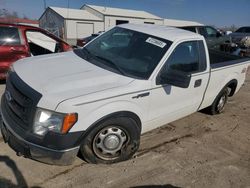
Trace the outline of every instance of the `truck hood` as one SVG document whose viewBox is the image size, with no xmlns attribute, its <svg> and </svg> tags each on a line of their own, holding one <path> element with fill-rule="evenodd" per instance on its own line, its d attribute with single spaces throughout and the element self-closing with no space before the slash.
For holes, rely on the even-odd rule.
<svg viewBox="0 0 250 188">
<path fill-rule="evenodd" d="M 23 59 L 13 64 L 14 70 L 21 79 L 31 87 L 43 95 L 38 105 L 44 108 L 55 109 L 59 103 L 65 100 L 70 99 L 81 96 L 88 95 L 92 93 L 103 92 L 101 91 L 109 90 L 127 85 L 133 81 L 134 79 L 117 74 L 94 65 L 79 57 L 73 52 L 64 53 L 34 57 Z"/>
</svg>

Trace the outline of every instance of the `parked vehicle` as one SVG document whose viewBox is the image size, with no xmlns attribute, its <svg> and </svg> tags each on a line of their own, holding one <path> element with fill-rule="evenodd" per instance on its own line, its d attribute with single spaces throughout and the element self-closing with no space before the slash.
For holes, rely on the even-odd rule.
<svg viewBox="0 0 250 188">
<path fill-rule="evenodd" d="M 11 64 L 16 61 L 23 58 L 33 56 L 47 54 L 60 52 L 67 51 L 71 50 L 71 47 L 67 43 L 48 32 L 40 28 L 24 25 L 12 24 L 4 23 L 0 23 L 0 80 L 6 79 L 6 74 Z"/>
<path fill-rule="evenodd" d="M 199 25 L 201 26 L 187 26 L 181 27 L 179 28 L 183 29 L 200 34 L 205 37 L 208 47 L 211 48 L 218 50 L 219 50 L 224 43 L 229 43 L 230 41 L 230 37 L 226 36 L 228 35 L 223 35 L 221 31 L 219 31 L 216 29 L 210 26 L 205 26 Z"/>
<path fill-rule="evenodd" d="M 229 35 L 232 39 L 232 43 L 233 42 L 237 44 L 241 47 L 246 48 L 244 47 L 250 48 L 250 26 L 248 27 L 242 27 L 237 30 Z"/>
<path fill-rule="evenodd" d="M 235 38 L 233 41 L 230 34 L 223 34 L 222 31 L 220 31 L 210 26 L 188 26 L 180 28 L 191 31 L 202 35 L 205 37 L 208 47 L 208 48 L 220 51 L 231 54 L 232 55 L 242 56 L 245 57 L 250 56 L 249 54 L 249 50 L 246 49 L 246 44 L 250 43 L 249 42 L 247 37 L 238 42 L 237 44 Z"/>
<path fill-rule="evenodd" d="M 230 39 L 230 43 L 227 43 L 222 46 L 223 47 L 222 50 L 226 52 L 230 52 L 231 54 L 238 55 L 246 57 L 249 57 L 250 55 L 250 27 L 241 27 L 233 33 L 229 34 Z"/>
<path fill-rule="evenodd" d="M 208 49 L 204 37 L 194 33 L 179 29 L 162 26 L 149 25 L 122 24 L 105 33 L 88 44 L 84 48 L 65 53 L 36 57 L 20 60 L 13 64 L 7 80 L 5 92 L 1 100 L 1 113 L 3 121 L 1 129 L 5 142 L 20 155 L 51 164 L 65 165 L 73 162 L 79 152 L 88 163 L 113 163 L 129 159 L 138 150 L 141 134 L 205 108 L 212 114 L 219 114 L 223 111 L 228 98 L 238 92 L 245 80 L 247 69 L 250 63 L 249 59 L 233 56 Z"/>
<path fill-rule="evenodd" d="M 230 35 L 232 32 L 233 31 L 225 31 L 225 35 Z"/>
<path fill-rule="evenodd" d="M 77 39 L 77 46 L 79 47 L 83 47 L 84 46 L 92 40 L 98 36 L 99 36 L 99 33 L 95 34 L 91 34 L 93 35 L 86 37 L 82 39 Z"/>
</svg>

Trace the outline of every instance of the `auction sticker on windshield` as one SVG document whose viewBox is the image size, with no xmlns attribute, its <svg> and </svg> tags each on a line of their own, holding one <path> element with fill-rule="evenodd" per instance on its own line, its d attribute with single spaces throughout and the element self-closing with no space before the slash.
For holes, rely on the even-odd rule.
<svg viewBox="0 0 250 188">
<path fill-rule="evenodd" d="M 157 46 L 163 48 L 166 46 L 166 43 L 163 42 L 159 40 L 149 37 L 146 41 L 146 42 Z"/>
</svg>

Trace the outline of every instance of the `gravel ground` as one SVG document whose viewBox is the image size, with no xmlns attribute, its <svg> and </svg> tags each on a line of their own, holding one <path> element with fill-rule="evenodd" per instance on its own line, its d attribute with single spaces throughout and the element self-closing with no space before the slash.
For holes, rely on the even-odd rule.
<svg viewBox="0 0 250 188">
<path fill-rule="evenodd" d="M 199 112 L 182 119 L 169 124 L 143 135 L 141 141 L 141 146 L 134 158 L 128 161 L 111 165 L 93 165 L 77 159 L 73 165 L 64 167 L 47 165 L 28 159 L 17 157 L 13 151 L 0 139 L 0 188 L 11 187 L 58 187 L 62 188 L 67 187 L 108 187 L 112 188 L 133 187 L 160 187 L 173 188 L 178 187 L 217 188 L 250 188 L 250 94 L 250 73 L 248 75 L 246 83 L 237 95 L 230 99 L 225 111 L 222 115 L 211 116 Z M 5 85 L 0 85 L 1 94 Z"/>
</svg>

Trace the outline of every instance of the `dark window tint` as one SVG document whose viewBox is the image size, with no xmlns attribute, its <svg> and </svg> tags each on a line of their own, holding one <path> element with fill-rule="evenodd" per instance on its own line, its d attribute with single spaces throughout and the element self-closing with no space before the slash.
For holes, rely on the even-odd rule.
<svg viewBox="0 0 250 188">
<path fill-rule="evenodd" d="M 205 27 L 205 30 L 207 34 L 207 37 L 216 37 L 217 35 L 217 31 L 213 28 L 209 27 Z"/>
<path fill-rule="evenodd" d="M 239 28 L 239 29 L 234 32 L 243 33 L 245 30 L 245 28 Z"/>
<path fill-rule="evenodd" d="M 200 63 L 199 67 L 199 71 L 205 71 L 207 67 L 206 55 L 205 50 L 204 42 L 202 41 L 198 41 L 199 51 L 199 63 L 200 61 L 199 65 Z"/>
<path fill-rule="evenodd" d="M 181 27 L 181 29 L 182 29 L 196 33 L 196 31 L 195 27 Z"/>
<path fill-rule="evenodd" d="M 153 22 L 144 22 L 144 24 L 156 24 Z"/>
<path fill-rule="evenodd" d="M 203 27 L 201 27 L 197 30 L 199 30 L 199 34 L 205 37 L 206 38 L 207 38 L 207 34 L 205 28 Z"/>
<path fill-rule="evenodd" d="M 123 72 L 124 75 L 129 76 L 135 78 L 144 79 L 148 79 L 151 74 L 172 43 L 172 42 L 166 40 L 158 37 L 149 35 L 139 32 L 130 30 L 124 28 L 116 27 L 111 30 L 105 33 L 87 45 L 82 51 L 86 53 L 85 51 L 87 50 L 89 55 L 88 61 L 101 67 L 113 71 L 117 69 L 121 70 L 116 72 Z M 90 58 L 92 54 L 92 58 Z"/>
<path fill-rule="evenodd" d="M 0 27 L 0 45 L 20 45 L 21 41 L 20 43 L 20 38 L 19 33 L 17 28 L 7 27 Z"/>
<path fill-rule="evenodd" d="M 250 33 L 250 27 L 247 27 L 245 32 L 248 33 Z"/>
<path fill-rule="evenodd" d="M 125 24 L 130 22 L 126 20 L 116 20 L 116 25 Z"/>
<path fill-rule="evenodd" d="M 202 47 L 202 44 L 200 47 L 197 41 L 191 41 L 189 42 L 185 42 L 177 46 L 175 50 L 172 53 L 168 60 L 167 59 L 166 68 L 169 69 L 176 70 L 184 72 L 193 73 L 201 71 L 201 67 L 204 71 L 204 69 L 205 68 L 200 66 L 199 55 L 199 47 L 203 48 Z M 200 49 L 203 50 L 205 49 Z"/>
<path fill-rule="evenodd" d="M 243 33 L 250 33 L 250 27 L 242 27 L 240 28 L 234 32 Z"/>
</svg>

